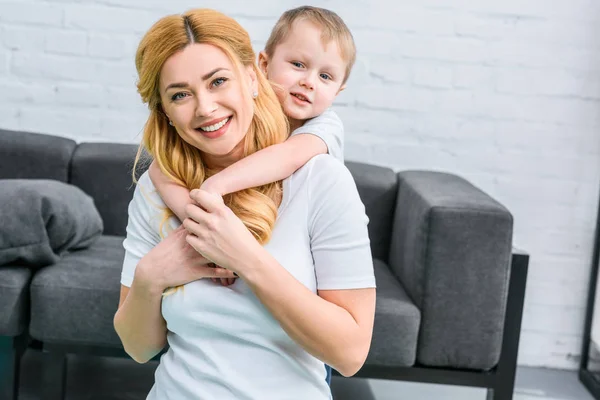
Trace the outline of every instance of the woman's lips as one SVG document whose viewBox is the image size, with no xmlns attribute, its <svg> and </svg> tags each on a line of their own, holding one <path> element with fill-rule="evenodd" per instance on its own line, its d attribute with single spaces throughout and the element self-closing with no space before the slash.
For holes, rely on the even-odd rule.
<svg viewBox="0 0 600 400">
<path fill-rule="evenodd" d="M 205 137 L 209 139 L 215 139 L 224 135 L 226 132 L 230 124 L 233 117 L 228 117 L 227 121 L 223 126 L 218 129 L 214 131 L 205 131 L 199 128 L 194 129 Z"/>
</svg>

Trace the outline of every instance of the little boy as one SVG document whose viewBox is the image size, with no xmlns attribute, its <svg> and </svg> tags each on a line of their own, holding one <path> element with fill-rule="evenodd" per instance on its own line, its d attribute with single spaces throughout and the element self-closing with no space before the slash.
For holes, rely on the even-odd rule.
<svg viewBox="0 0 600 400">
<path fill-rule="evenodd" d="M 289 121 L 292 133 L 286 141 L 261 150 L 240 160 L 204 181 L 200 188 L 221 195 L 285 179 L 316 155 L 327 152 L 343 162 L 343 125 L 335 113 L 329 109 L 338 93 L 343 90 L 355 60 L 355 46 L 351 32 L 339 16 L 333 12 L 322 8 L 304 6 L 284 12 L 274 27 L 263 51 L 259 55 L 259 66 L 274 86 Z M 187 189 L 169 180 L 153 161 L 149 171 L 150 177 L 165 203 L 182 222 L 186 218 L 185 207 L 191 200 Z M 271 168 L 276 164 L 280 168 Z"/>
</svg>

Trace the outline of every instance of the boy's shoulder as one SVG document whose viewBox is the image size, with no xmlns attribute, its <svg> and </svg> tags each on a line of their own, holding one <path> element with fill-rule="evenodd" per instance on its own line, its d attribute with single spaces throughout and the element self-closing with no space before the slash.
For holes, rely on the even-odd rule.
<svg viewBox="0 0 600 400">
<path fill-rule="evenodd" d="M 330 125 L 339 126 L 343 128 L 343 124 L 341 120 L 337 114 L 332 108 L 327 108 L 324 112 L 317 116 L 307 120 L 303 125 L 295 129 L 293 133 L 300 133 L 315 126 L 324 125 Z"/>
</svg>

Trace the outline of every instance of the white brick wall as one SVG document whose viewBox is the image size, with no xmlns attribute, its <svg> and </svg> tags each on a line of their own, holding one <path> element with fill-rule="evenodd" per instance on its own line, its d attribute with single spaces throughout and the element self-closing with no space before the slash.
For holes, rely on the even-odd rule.
<svg viewBox="0 0 600 400">
<path fill-rule="evenodd" d="M 323 0 L 312 3 L 338 11 L 353 30 L 360 54 L 348 87 L 335 104 L 347 128 L 346 158 L 388 166 L 397 170 L 415 168 L 451 171 L 467 178 L 506 205 L 515 215 L 515 243 L 532 254 L 519 363 L 525 365 L 576 368 L 580 351 L 585 301 L 600 179 L 600 41 L 600 2 L 589 0 L 479 0 L 407 0 L 403 1 Z M 220 9 L 237 18 L 249 31 L 257 50 L 261 49 L 276 18 L 287 8 L 301 5 L 305 1 L 227 0 L 198 1 L 177 0 L 0 0 L 0 127 L 62 135 L 81 141 L 138 142 L 146 111 L 135 91 L 134 51 L 141 35 L 158 17 L 200 5 Z"/>
</svg>

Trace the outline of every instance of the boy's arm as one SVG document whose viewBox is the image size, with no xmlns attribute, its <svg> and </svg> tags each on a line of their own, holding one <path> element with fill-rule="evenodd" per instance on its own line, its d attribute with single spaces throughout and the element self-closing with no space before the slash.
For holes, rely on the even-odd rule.
<svg viewBox="0 0 600 400">
<path fill-rule="evenodd" d="M 187 218 L 185 211 L 185 206 L 190 203 L 193 203 L 189 196 L 189 190 L 186 188 L 170 180 L 167 176 L 163 174 L 156 162 L 152 161 L 148 171 L 153 184 L 167 207 L 172 210 L 179 220 L 182 221 Z"/>
<path fill-rule="evenodd" d="M 223 195 L 245 189 L 259 186 L 285 179 L 316 155 L 327 153 L 327 147 L 324 141 L 317 136 L 310 134 L 298 134 L 288 138 L 285 142 L 267 147 L 238 161 L 206 180 L 202 185 L 202 189 Z"/>
</svg>

